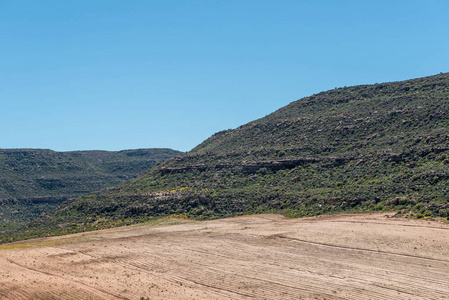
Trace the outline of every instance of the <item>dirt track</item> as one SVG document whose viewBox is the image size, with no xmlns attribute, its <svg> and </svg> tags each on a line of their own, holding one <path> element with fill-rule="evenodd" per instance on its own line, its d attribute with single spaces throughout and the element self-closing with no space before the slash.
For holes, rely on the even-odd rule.
<svg viewBox="0 0 449 300">
<path fill-rule="evenodd" d="M 151 299 L 438 299 L 449 299 L 449 226 L 434 222 L 388 218 L 382 215 L 346 215 L 299 219 L 286 219 L 278 215 L 249 216 L 203 222 L 180 220 L 168 220 L 156 226 L 135 226 L 68 236 L 30 241 L 0 246 L 0 299 L 139 299 L 143 297 Z"/>
</svg>

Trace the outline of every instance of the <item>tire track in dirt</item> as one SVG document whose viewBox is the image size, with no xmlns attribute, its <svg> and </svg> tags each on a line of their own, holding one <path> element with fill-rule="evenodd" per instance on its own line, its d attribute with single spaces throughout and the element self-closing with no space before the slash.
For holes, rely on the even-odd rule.
<svg viewBox="0 0 449 300">
<path fill-rule="evenodd" d="M 407 292 L 407 288 L 390 288 L 384 284 L 382 285 L 381 283 L 375 282 L 370 283 L 370 281 L 367 281 L 362 283 L 367 284 L 368 283 L 379 288 L 384 289 L 391 289 L 402 293 L 406 295 L 411 293 Z M 409 288 L 412 288 L 417 292 L 424 287 L 421 285 L 409 285 Z M 230 257 L 228 256 L 224 256 L 220 254 L 214 253 L 213 254 L 209 253 L 209 255 L 217 256 L 222 257 Z M 202 254 L 208 256 L 207 252 L 189 249 L 192 251 L 203 253 Z M 398 284 L 407 286 L 407 281 L 399 282 L 401 281 L 395 281 L 399 283 Z M 350 250 L 355 248 L 353 247 L 346 247 L 345 250 L 348 249 Z M 427 278 L 423 277 L 421 277 L 421 278 L 425 283 Z M 386 276 L 385 280 L 389 280 L 391 281 L 392 280 L 387 277 Z M 381 299 L 385 299 L 385 295 L 380 297 Z M 435 295 L 436 297 L 440 296 L 441 298 L 441 294 L 437 295 L 436 293 Z M 384 279 L 383 275 L 378 277 Z M 426 295 L 432 295 L 432 293 L 431 292 Z M 422 257 L 418 257 L 418 259 L 424 258 Z M 355 299 L 360 298 L 360 294 L 357 298 Z M 251 263 L 254 265 L 254 262 Z M 393 253 L 391 254 L 395 254 L 397 253 Z M 372 294 L 370 298 L 372 298 Z M 441 281 L 438 282 L 441 283 Z M 362 249 L 365 250 L 367 249 Z"/>
<path fill-rule="evenodd" d="M 291 237 L 288 237 L 281 234 L 275 234 L 274 237 L 284 239 L 315 245 L 342 249 L 349 250 L 359 251 L 375 253 L 391 255 L 395 256 L 399 256 L 411 258 L 427 260 L 439 262 L 449 263 L 449 260 L 446 260 L 434 258 L 420 256 L 408 254 L 404 254 L 398 253 L 379 250 L 368 249 L 364 248 L 350 247 L 340 245 L 336 245 L 325 243 L 321 243 L 309 241 Z"/>
<path fill-rule="evenodd" d="M 360 270 L 356 271 L 360 274 L 365 274 L 365 280 L 361 280 L 361 275 L 357 278 L 351 277 L 361 283 L 368 284 L 382 288 L 391 289 L 405 294 L 416 295 L 421 295 L 424 297 L 432 296 L 439 299 L 446 296 L 449 285 L 449 281 L 443 280 L 436 280 L 430 277 L 431 274 L 427 268 L 420 268 L 420 264 L 414 264 L 408 260 L 409 264 L 414 265 L 417 273 L 420 274 L 426 274 L 426 276 L 417 276 L 410 274 L 395 272 L 392 270 L 388 270 L 389 273 L 394 273 L 402 276 L 403 280 L 396 280 L 389 278 L 392 276 L 382 276 L 381 274 L 372 272 L 373 271 L 367 272 Z M 444 260 L 431 258 L 421 256 L 401 254 L 392 252 L 341 246 L 327 243 L 319 243 L 288 237 L 281 235 L 275 235 L 279 238 L 308 244 L 316 246 L 321 246 L 339 249 L 343 251 L 358 251 L 371 253 L 375 255 L 392 255 L 397 256 L 406 260 L 414 259 L 415 260 L 427 260 L 446 263 L 448 261 Z M 380 277 L 384 281 L 393 282 L 397 282 L 397 288 L 391 288 L 373 280 Z M 437 277 L 449 274 L 444 272 L 436 273 Z M 383 259 L 384 263 L 391 264 L 392 261 L 388 259 Z M 411 284 L 410 276 L 415 279 L 416 284 Z M 378 273 L 384 270 L 378 267 Z M 427 288 L 427 286 L 432 286 L 432 290 Z M 371 269 L 376 269 L 376 267 L 372 265 Z M 414 293 L 410 293 L 410 289 L 414 291 Z M 449 271 L 447 265 L 445 265 L 446 269 Z"/>
<path fill-rule="evenodd" d="M 24 290 L 18 285 L 14 285 L 10 284 L 3 287 L 3 283 L 1 286 L 0 284 L 0 299 L 18 299 L 16 300 L 25 299 L 31 299 L 32 294 Z"/>
<path fill-rule="evenodd" d="M 7 259 L 8 262 L 19 267 L 26 269 L 26 270 L 35 272 L 43 274 L 52 277 L 56 277 L 61 280 L 68 282 L 75 285 L 76 286 L 81 286 L 83 290 L 89 291 L 89 292 L 102 298 L 109 299 L 107 298 L 113 297 L 117 299 L 124 299 L 126 300 L 127 298 L 116 295 L 109 292 L 103 289 L 90 286 L 80 281 L 71 279 L 65 278 L 62 276 L 34 268 L 22 265 L 10 259 Z"/>
<path fill-rule="evenodd" d="M 287 219 L 274 215 L 262 216 L 248 216 L 222 220 L 186 223 L 180 225 L 153 227 L 131 227 L 95 233 L 95 241 L 87 237 L 79 242 L 35 249 L 30 259 L 27 250 L 5 250 L 6 257 L 10 257 L 9 266 L 13 266 L 12 261 L 39 273 L 50 281 L 63 278 L 66 285 L 105 299 L 132 299 L 147 295 L 151 299 L 325 299 L 377 300 L 392 299 L 398 300 L 447 299 L 449 294 L 449 261 L 445 255 L 449 242 L 449 238 L 440 227 L 449 229 L 448 225 L 433 226 L 426 221 L 387 218 L 379 215 L 336 216 L 305 219 Z M 20 289 L 0 284 L 0 298 L 13 295 L 25 299 L 31 299 L 32 295 L 20 294 Z M 39 297 L 70 299 L 57 291 L 42 290 Z M 3 271 L 6 261 L 0 259 L 0 274 L 6 275 L 24 273 L 14 267 Z M 100 289 L 93 291 L 79 284 L 99 284 Z M 35 258 L 41 261 L 37 266 L 31 262 Z"/>
<path fill-rule="evenodd" d="M 249 298 L 257 297 L 259 299 L 268 297 L 259 293 L 243 293 L 235 289 L 230 289 L 228 283 L 224 283 L 219 285 L 212 283 L 218 281 L 218 280 L 213 281 L 217 274 L 222 275 L 224 271 L 204 266 L 200 266 L 202 267 L 200 272 L 195 272 L 196 267 L 189 266 L 185 269 L 189 269 L 189 274 L 182 276 L 183 273 L 176 275 L 164 269 L 163 265 L 170 264 L 174 266 L 175 262 L 170 262 L 164 257 L 158 256 L 160 257 L 153 257 L 152 260 L 162 262 L 161 264 L 151 264 L 147 262 L 143 262 L 135 258 L 131 259 L 114 259 L 114 263 L 120 263 L 126 266 L 131 266 L 152 274 L 156 274 L 173 283 L 184 282 L 184 284 L 191 284 L 212 289 L 219 295 L 235 298 L 237 296 Z M 228 273 L 240 278 L 241 281 L 249 278 L 267 283 L 279 285 L 279 288 L 270 290 L 275 295 L 283 294 L 286 288 L 292 289 L 296 292 L 299 291 L 317 294 L 316 293 L 317 285 L 311 286 L 307 289 L 290 286 L 269 281 L 254 277 L 236 275 L 235 273 Z M 332 296 L 333 299 L 338 299 L 339 297 Z M 268 290 L 263 290 L 263 292 L 271 292 Z M 296 299 L 296 296 L 292 296 L 292 299 Z M 284 297 L 284 299 L 289 299 L 288 297 Z M 176 272 L 180 272 L 178 268 Z M 289 296 L 285 292 L 285 296 Z M 196 280 L 192 279 L 193 276 Z"/>
<path fill-rule="evenodd" d="M 165 257 L 159 256 L 156 260 L 160 262 L 165 261 L 165 263 L 159 264 L 153 264 L 140 262 L 135 256 L 133 259 L 128 259 L 124 256 L 109 256 L 108 261 L 120 265 L 127 267 L 132 267 L 163 278 L 169 282 L 177 283 L 182 279 L 192 284 L 213 289 L 214 293 L 218 295 L 229 297 L 242 296 L 253 298 L 252 296 L 237 292 L 229 290 L 225 288 L 219 288 L 209 285 L 197 282 L 188 278 L 183 278 L 175 276 L 176 275 L 166 274 L 168 272 L 162 268 L 161 265 L 165 265 L 169 263 Z M 91 260 L 86 263 L 96 263 L 102 261 L 104 261 L 105 257 L 99 257 L 95 255 L 87 253 L 87 251 L 79 250 L 81 251 L 74 251 L 92 258 Z M 127 298 L 121 298 L 124 299 L 129 299 Z"/>
<path fill-rule="evenodd" d="M 271 284 L 275 286 L 269 290 L 265 288 L 261 291 L 266 294 L 252 293 L 258 297 L 267 297 L 267 293 L 273 296 L 278 296 L 283 293 L 283 299 L 287 299 L 289 295 L 295 299 L 299 293 L 304 294 L 304 293 L 325 296 L 334 299 L 341 298 L 331 294 L 332 290 L 340 289 L 341 285 L 327 284 L 328 291 L 326 292 L 322 291 L 318 293 L 322 285 L 316 283 L 314 279 L 301 283 L 301 288 L 297 286 L 288 285 L 281 282 L 289 282 L 288 276 L 279 279 L 275 281 L 259 277 L 255 277 L 247 274 L 241 276 L 237 275 L 233 272 L 230 273 L 223 269 L 211 268 L 207 263 L 203 265 L 197 263 L 195 266 L 189 266 L 190 269 L 187 277 L 180 275 L 174 277 L 170 274 L 163 273 L 166 278 L 173 278 L 187 282 L 191 281 L 192 274 L 197 279 L 194 283 L 201 283 L 202 285 L 213 286 L 220 289 L 224 289 L 223 286 L 226 286 L 229 291 L 229 283 L 224 283 L 218 286 L 211 283 L 211 279 L 217 278 L 217 274 L 223 275 L 224 273 L 241 278 L 238 280 L 243 281 L 248 278 L 256 282 L 266 284 Z M 174 265 L 175 263 L 171 262 L 167 262 L 162 258 L 153 258 L 154 261 L 164 261 L 164 264 L 170 264 Z M 148 264 L 140 264 L 137 266 L 147 270 Z M 239 265 L 237 261 L 228 262 L 235 266 Z M 159 267 L 152 263 L 152 269 L 156 269 Z M 269 278 L 271 274 L 266 272 L 265 277 Z M 177 273 L 183 274 L 184 273 L 177 268 Z M 199 268 L 201 272 L 191 271 Z M 137 265 L 132 261 L 129 263 L 135 266 Z M 193 251 L 187 248 L 182 251 Z M 364 299 L 359 294 L 358 299 Z M 261 264 L 261 268 L 267 265 L 265 264 Z M 237 290 L 233 288 L 232 292 L 237 292 Z M 216 256 L 217 253 L 209 255 Z M 284 292 L 289 289 L 289 293 Z M 384 297 L 380 297 L 379 299 L 384 299 Z M 180 262 L 176 262 L 177 266 Z M 197 281 L 201 278 L 201 282 Z M 374 299 L 371 294 L 371 299 Z M 237 266 L 241 269 L 241 266 Z"/>
<path fill-rule="evenodd" d="M 435 226 L 430 226 L 432 225 L 427 226 L 410 224 L 393 223 L 379 222 L 373 222 L 365 221 L 367 222 L 357 221 L 342 221 L 337 220 L 333 221 L 329 221 L 329 223 L 341 223 L 360 224 L 370 224 L 383 225 L 395 227 L 406 227 L 425 228 L 443 230 L 449 230 L 449 228 L 440 226 L 441 227 Z M 314 222 L 309 222 L 312 223 Z"/>
<path fill-rule="evenodd" d="M 218 287 L 214 285 L 205 283 L 198 282 L 189 277 L 182 277 L 179 275 L 175 275 L 168 273 L 168 271 L 161 270 L 161 266 L 157 264 L 152 264 L 141 262 L 135 259 L 118 259 L 114 262 L 119 263 L 125 266 L 131 266 L 140 270 L 163 277 L 166 280 L 173 283 L 179 283 L 180 280 L 196 285 L 213 289 L 216 294 L 224 296 L 242 296 L 250 298 L 254 298 L 251 295 L 238 292 L 230 289 Z"/>
<path fill-rule="evenodd" d="M 189 251 L 198 252 L 202 254 L 200 255 L 207 256 L 215 256 L 227 258 L 231 258 L 229 257 L 231 256 L 214 253 L 207 253 L 207 251 L 203 251 L 188 249 L 183 249 Z M 381 289 L 388 289 L 388 287 L 377 282 L 363 281 L 365 282 L 359 281 L 364 284 L 368 284 L 368 283 Z M 399 292 L 401 292 L 404 294 L 411 294 L 405 289 L 392 289 Z M 382 293 L 379 293 L 379 299 L 385 299 L 386 295 Z M 320 286 L 311 286 L 311 290 L 319 290 Z M 347 247 L 342 249 L 346 250 L 348 249 L 353 251 L 354 247 Z M 373 299 L 373 291 L 371 291 L 369 297 L 367 298 Z M 361 299 L 361 295 L 360 294 L 353 298 L 356 299 Z M 279 280 L 281 281 L 288 280 L 288 278 L 283 278 Z M 251 262 L 254 267 L 255 262 Z M 337 286 L 332 286 L 332 288 L 337 288 Z M 326 283 L 328 288 L 330 285 Z M 422 289 L 422 286 L 417 287 Z M 235 248 L 240 248 L 237 246 L 235 246 Z M 233 262 L 231 262 L 235 265 L 237 264 Z M 269 282 L 273 283 L 275 282 L 271 281 Z M 285 285 L 283 285 L 283 288 L 285 288 Z M 238 267 L 241 269 L 241 266 Z"/>
</svg>

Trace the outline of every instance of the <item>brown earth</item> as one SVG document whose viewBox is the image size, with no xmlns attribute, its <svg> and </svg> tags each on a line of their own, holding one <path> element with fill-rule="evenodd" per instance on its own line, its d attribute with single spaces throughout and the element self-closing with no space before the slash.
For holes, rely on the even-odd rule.
<svg viewBox="0 0 449 300">
<path fill-rule="evenodd" d="M 66 236 L 28 241 L 0 246 L 0 299 L 142 299 L 241 299 L 449 299 L 449 225 L 436 222 L 391 218 L 383 214 L 368 215 L 343 215 L 296 219 L 287 219 L 278 215 L 259 215 L 201 222 L 175 219 L 166 219 L 156 224 L 141 225 Z"/>
</svg>

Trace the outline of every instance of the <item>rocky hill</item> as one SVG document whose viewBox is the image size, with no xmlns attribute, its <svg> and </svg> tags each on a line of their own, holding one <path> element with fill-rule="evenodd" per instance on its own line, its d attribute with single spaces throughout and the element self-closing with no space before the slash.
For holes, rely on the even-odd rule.
<svg viewBox="0 0 449 300">
<path fill-rule="evenodd" d="M 26 221 L 40 213 L 48 211 L 57 206 L 60 202 L 111 186 L 117 185 L 127 180 L 134 178 L 143 171 L 156 163 L 182 154 L 182 152 L 169 149 L 147 149 L 127 150 L 115 152 L 105 151 L 84 151 L 58 152 L 42 149 L 0 149 L 0 223 Z"/>
<path fill-rule="evenodd" d="M 290 216 L 306 216 L 347 211 L 369 211 L 394 210 L 421 218 L 449 217 L 449 116 L 449 73 L 429 77 L 397 82 L 339 88 L 316 94 L 296 101 L 267 116 L 234 129 L 218 132 L 188 153 L 150 168 L 137 178 L 122 185 L 66 202 L 53 214 L 40 221 L 36 226 L 71 224 L 72 231 L 93 229 L 101 219 L 106 227 L 144 220 L 154 216 L 181 214 L 200 219 L 224 217 L 243 214 L 267 212 L 280 212 Z"/>
<path fill-rule="evenodd" d="M 135 177 L 146 169 L 158 162 L 181 155 L 182 152 L 169 149 L 147 149 L 127 150 L 115 152 L 111 151 L 83 151 L 59 152 L 43 149 L 0 149 L 0 201 L 8 199 L 31 199 L 38 201 L 46 198 L 63 199 L 80 196 L 80 195 L 107 187 L 116 185 Z"/>
</svg>

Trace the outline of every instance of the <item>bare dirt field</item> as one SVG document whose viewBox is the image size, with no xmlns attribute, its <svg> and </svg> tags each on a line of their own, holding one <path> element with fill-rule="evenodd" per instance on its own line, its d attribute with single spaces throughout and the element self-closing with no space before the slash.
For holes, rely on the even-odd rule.
<svg viewBox="0 0 449 300">
<path fill-rule="evenodd" d="M 201 222 L 184 220 L 167 219 L 155 224 L 126 227 L 74 235 L 14 243 L 0 246 L 0 299 L 138 299 L 266 299 L 449 299 L 449 225 L 425 221 L 390 218 L 384 214 L 327 216 L 299 219 L 287 219 L 278 215 L 259 215 Z"/>
</svg>

